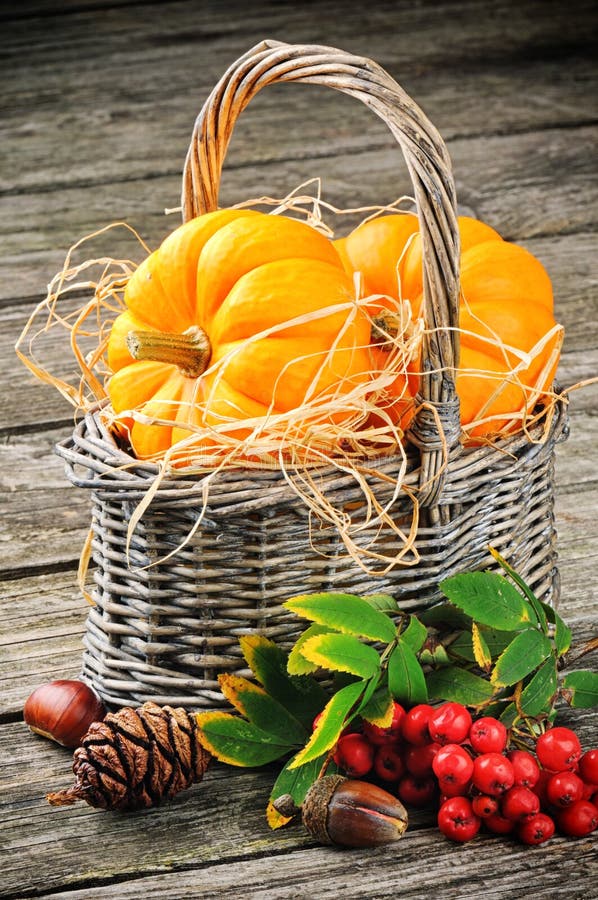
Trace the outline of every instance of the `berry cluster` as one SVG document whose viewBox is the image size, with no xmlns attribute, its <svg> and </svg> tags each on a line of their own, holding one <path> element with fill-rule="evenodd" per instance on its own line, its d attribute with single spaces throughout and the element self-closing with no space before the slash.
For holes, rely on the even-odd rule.
<svg viewBox="0 0 598 900">
<path fill-rule="evenodd" d="M 384 729 L 365 721 L 360 730 L 343 733 L 336 746 L 334 760 L 342 771 L 353 778 L 376 778 L 393 787 L 397 795 L 407 806 L 422 807 L 438 804 L 438 828 L 447 838 L 461 842 L 470 840 L 483 828 L 496 834 L 511 834 L 524 843 L 533 845 L 545 842 L 558 830 L 561 834 L 577 837 L 588 835 L 598 827 L 598 747 L 583 753 L 579 738 L 570 728 L 552 727 L 537 739 L 534 753 L 524 749 L 509 749 L 509 732 L 498 719 L 488 716 L 473 720 L 466 707 L 456 702 L 446 702 L 436 707 L 421 703 L 408 711 L 395 701 L 392 724 Z"/>
</svg>

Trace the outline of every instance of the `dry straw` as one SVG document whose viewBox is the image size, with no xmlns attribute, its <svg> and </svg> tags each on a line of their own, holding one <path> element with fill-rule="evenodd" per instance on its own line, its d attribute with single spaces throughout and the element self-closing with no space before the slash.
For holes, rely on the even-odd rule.
<svg viewBox="0 0 598 900">
<path fill-rule="evenodd" d="M 326 85 L 360 99 L 385 121 L 402 150 L 412 180 L 424 258 L 424 322 L 411 322 L 408 304 L 396 300 L 386 364 L 365 384 L 339 384 L 323 396 L 308 391 L 300 409 L 243 423 L 250 435 L 238 440 L 238 422 L 224 419 L 211 427 L 207 448 L 200 428 L 157 460 L 135 460 L 118 442 L 107 397 L 106 343 L 111 323 L 123 308 L 123 290 L 136 264 L 127 259 L 74 260 L 75 253 L 87 249 L 87 238 L 75 245 L 20 337 L 16 352 L 40 379 L 54 384 L 82 415 L 71 436 L 58 447 L 71 482 L 92 491 L 92 525 L 80 565 L 83 580 L 90 559 L 95 565 L 82 674 L 109 703 L 166 702 L 198 707 L 222 703 L 216 677 L 223 671 L 244 671 L 237 638 L 257 631 L 288 645 L 297 635 L 298 624 L 280 606 L 289 595 L 317 590 L 390 591 L 408 608 L 420 608 L 438 600 L 438 581 L 454 572 L 487 564 L 489 543 L 502 552 L 543 598 L 555 603 L 558 595 L 553 507 L 554 444 L 566 434 L 565 402 L 559 392 L 541 396 L 536 385 L 521 385 L 522 390 L 536 389 L 540 403 L 531 416 L 513 420 L 514 433 L 490 445 L 464 446 L 454 379 L 459 349 L 459 235 L 450 160 L 440 136 L 418 107 L 377 63 L 330 48 L 263 41 L 234 63 L 216 86 L 197 118 L 183 174 L 182 209 L 185 220 L 218 207 L 218 191 L 225 154 L 237 116 L 261 88 L 276 81 L 301 81 Z M 323 201 L 317 178 L 280 201 L 266 196 L 239 205 L 266 206 L 272 213 L 299 216 L 329 237 L 344 214 L 404 213 L 405 197 L 385 209 L 338 210 Z M 423 371 L 407 438 L 386 412 L 386 388 L 422 347 Z M 67 330 L 76 375 L 51 374 L 36 349 L 58 329 Z M 348 319 L 376 299 L 364 297 L 357 281 L 354 299 L 343 307 Z M 532 357 L 521 353 L 510 377 L 516 382 Z M 345 415 L 332 427 L 330 414 L 341 406 Z M 144 255 L 149 248 L 129 229 Z"/>
</svg>

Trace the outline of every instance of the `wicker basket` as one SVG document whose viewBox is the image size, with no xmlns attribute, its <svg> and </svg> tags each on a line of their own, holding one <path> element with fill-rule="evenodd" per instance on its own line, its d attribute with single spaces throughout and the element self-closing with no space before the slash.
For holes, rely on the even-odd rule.
<svg viewBox="0 0 598 900">
<path fill-rule="evenodd" d="M 489 564 L 488 544 L 498 549 L 544 599 L 555 604 L 558 598 L 553 503 L 554 446 L 567 432 L 566 413 L 560 402 L 553 407 L 548 429 L 504 440 L 494 447 L 464 449 L 460 443 L 459 410 L 453 375 L 458 351 L 458 297 L 459 242 L 453 181 L 447 152 L 436 130 L 391 77 L 372 61 L 320 46 L 293 46 L 265 40 L 238 60 L 217 84 L 196 121 L 183 179 L 183 214 L 186 219 L 216 208 L 222 164 L 237 115 L 263 86 L 274 82 L 299 81 L 327 85 L 359 98 L 386 122 L 403 152 L 412 179 L 424 249 L 425 311 L 430 333 L 425 346 L 421 396 L 426 404 L 410 429 L 411 462 L 405 483 L 418 498 L 417 565 L 398 565 L 378 578 L 368 574 L 349 557 L 335 527 L 317 522 L 278 470 L 225 470 L 211 483 L 208 505 L 197 528 L 202 502 L 202 479 L 182 475 L 163 479 L 128 542 L 129 521 L 156 478 L 157 466 L 135 461 L 119 448 L 97 414 L 88 414 L 58 448 L 71 482 L 92 492 L 91 544 L 95 584 L 86 630 L 82 675 L 110 705 L 137 705 L 149 699 L 198 709 L 223 705 L 216 675 L 245 669 L 237 639 L 255 631 L 288 646 L 297 636 L 300 624 L 280 606 L 290 595 L 325 590 L 392 592 L 404 608 L 421 608 L 439 600 L 438 581 L 452 573 Z M 407 495 L 394 496 L 399 460 L 387 458 L 368 464 L 379 501 L 393 503 L 393 519 L 409 523 L 414 511 Z M 352 478 L 331 467 L 315 472 L 320 487 L 337 509 L 358 507 L 364 497 Z M 395 533 L 378 536 L 385 556 L 400 551 Z"/>
</svg>

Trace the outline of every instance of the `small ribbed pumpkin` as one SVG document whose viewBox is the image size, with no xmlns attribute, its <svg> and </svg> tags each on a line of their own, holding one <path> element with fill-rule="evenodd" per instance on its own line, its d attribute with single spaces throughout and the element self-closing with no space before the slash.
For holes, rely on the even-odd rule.
<svg viewBox="0 0 598 900">
<path fill-rule="evenodd" d="M 520 246 L 504 241 L 496 231 L 481 221 L 460 216 L 461 260 L 460 274 L 461 288 L 459 319 L 460 355 L 456 384 L 461 404 L 461 421 L 470 439 L 484 438 L 516 429 L 538 400 L 538 395 L 550 390 L 557 368 L 563 331 L 554 320 L 552 286 L 545 269 L 533 255 Z M 346 238 L 339 241 L 339 251 L 348 269 L 362 272 L 364 289 L 369 293 L 383 293 L 409 300 L 414 317 L 420 316 L 423 299 L 421 238 L 411 215 L 388 215 L 362 224 Z M 410 364 L 410 381 L 412 392 L 419 362 Z"/>
<path fill-rule="evenodd" d="M 209 443 L 209 427 L 239 421 L 233 436 L 243 439 L 250 431 L 242 426 L 243 420 L 292 411 L 311 399 L 338 396 L 331 418 L 340 422 L 347 413 L 341 399 L 356 384 L 368 381 L 372 361 L 370 350 L 371 323 L 368 315 L 354 305 L 355 289 L 331 240 L 301 221 L 250 210 L 224 209 L 199 216 L 177 228 L 136 268 L 125 289 L 126 310 L 113 323 L 108 342 L 108 361 L 112 374 L 107 386 L 112 407 L 127 431 L 134 452 L 138 458 L 159 457 L 180 440 L 190 436 L 189 423 L 204 429 L 204 445 Z M 130 410 L 168 421 L 167 425 L 133 419 Z"/>
</svg>

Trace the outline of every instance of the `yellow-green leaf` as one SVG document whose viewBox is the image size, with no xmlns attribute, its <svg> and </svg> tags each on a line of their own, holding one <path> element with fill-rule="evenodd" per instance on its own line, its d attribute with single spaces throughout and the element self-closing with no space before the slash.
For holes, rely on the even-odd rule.
<svg viewBox="0 0 598 900">
<path fill-rule="evenodd" d="M 354 635 L 332 632 L 313 636 L 303 643 L 301 652 L 309 661 L 321 667 L 334 671 L 345 672 L 363 678 L 371 678 L 380 669 L 380 657 L 376 650 L 369 645 L 363 644 Z"/>
<path fill-rule="evenodd" d="M 304 748 L 290 762 L 288 768 L 293 769 L 310 762 L 328 751 L 335 746 L 344 727 L 347 719 L 365 688 L 365 682 L 359 681 L 350 684 L 339 690 L 333 695 L 325 707 L 311 736 Z"/>
<path fill-rule="evenodd" d="M 492 657 L 489 649 L 482 632 L 475 622 L 472 625 L 472 643 L 474 658 L 479 667 L 488 672 L 492 666 Z"/>
<path fill-rule="evenodd" d="M 376 640 L 388 643 L 394 639 L 396 631 L 395 625 L 388 615 L 376 608 L 364 598 L 356 595 L 330 592 L 296 596 L 286 601 L 283 606 L 300 616 L 343 633 L 363 637 L 370 640 Z"/>
<path fill-rule="evenodd" d="M 366 704 L 360 708 L 359 712 L 363 719 L 381 728 L 388 728 L 392 723 L 394 708 L 393 699 L 387 687 L 384 686 L 377 689 Z"/>
<path fill-rule="evenodd" d="M 274 641 L 257 634 L 242 636 L 239 641 L 243 654 L 256 678 L 269 694 L 280 703 L 307 728 L 311 728 L 311 722 L 327 701 L 327 694 L 319 682 L 310 675 L 293 676 L 287 672 L 288 655 Z"/>
<path fill-rule="evenodd" d="M 302 675 L 314 673 L 320 667 L 316 663 L 309 661 L 303 654 L 302 649 L 306 641 L 316 635 L 329 633 L 330 629 L 313 622 L 296 641 L 289 654 L 287 665 L 287 671 L 292 675 Z"/>
<path fill-rule="evenodd" d="M 220 761 L 234 766 L 249 767 L 261 766 L 287 755 L 294 747 L 288 742 L 274 737 L 241 717 L 218 711 L 210 711 L 196 714 L 199 731 L 199 739 L 203 747 Z"/>
</svg>

